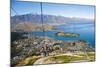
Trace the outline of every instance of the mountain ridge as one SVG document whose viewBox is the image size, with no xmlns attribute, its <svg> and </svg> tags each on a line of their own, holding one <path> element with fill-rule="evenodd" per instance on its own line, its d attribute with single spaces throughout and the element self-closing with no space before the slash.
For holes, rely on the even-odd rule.
<svg viewBox="0 0 100 67">
<path fill-rule="evenodd" d="M 49 15 L 45 15 L 41 16 L 40 14 L 26 14 L 22 15 L 19 15 L 11 16 L 11 30 L 13 31 L 20 30 L 29 31 L 27 30 L 32 31 L 37 31 L 37 28 L 39 32 L 42 28 L 44 25 L 45 27 L 43 28 L 48 28 L 45 30 L 51 30 L 54 26 L 59 25 L 63 25 L 67 23 L 75 22 L 79 22 L 83 23 L 88 22 L 86 21 L 90 22 L 93 20 L 90 20 L 82 18 L 73 18 L 61 16 Z M 42 23 L 43 25 L 42 27 Z M 84 19 L 84 22 L 83 21 Z"/>
</svg>

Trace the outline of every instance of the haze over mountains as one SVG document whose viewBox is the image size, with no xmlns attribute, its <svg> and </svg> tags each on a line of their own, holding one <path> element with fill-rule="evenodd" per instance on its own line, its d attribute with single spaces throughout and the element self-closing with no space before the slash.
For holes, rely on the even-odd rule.
<svg viewBox="0 0 100 67">
<path fill-rule="evenodd" d="M 12 30 L 11 31 L 21 30 L 26 31 L 40 31 L 42 28 L 41 15 L 37 14 L 27 14 L 23 15 L 19 15 L 11 16 L 11 25 L 12 29 L 11 27 Z M 72 22 L 76 23 L 78 22 L 79 23 L 90 23 L 94 21 L 89 19 L 83 18 L 73 18 L 60 16 L 48 15 L 44 15 L 42 16 L 43 24 L 47 29 L 45 30 L 50 30 L 54 27 L 52 26 L 60 25 L 68 23 L 74 23 Z"/>
</svg>

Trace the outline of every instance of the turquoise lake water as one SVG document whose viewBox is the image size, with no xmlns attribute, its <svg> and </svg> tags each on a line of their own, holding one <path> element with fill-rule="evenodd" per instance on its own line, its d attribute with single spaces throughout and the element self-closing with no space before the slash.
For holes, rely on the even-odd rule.
<svg viewBox="0 0 100 67">
<path fill-rule="evenodd" d="M 72 24 L 74 23 L 67 24 L 56 26 L 56 28 L 60 31 L 68 32 L 80 34 L 80 36 L 78 37 L 66 37 L 58 36 L 54 35 L 58 32 L 56 31 L 47 31 L 43 32 L 43 31 L 36 32 L 32 32 L 33 35 L 38 36 L 47 36 L 52 38 L 56 40 L 64 40 L 62 41 L 71 40 L 84 40 L 88 42 L 90 46 L 95 47 L 95 24 L 91 22 L 92 23 L 76 23 Z"/>
</svg>

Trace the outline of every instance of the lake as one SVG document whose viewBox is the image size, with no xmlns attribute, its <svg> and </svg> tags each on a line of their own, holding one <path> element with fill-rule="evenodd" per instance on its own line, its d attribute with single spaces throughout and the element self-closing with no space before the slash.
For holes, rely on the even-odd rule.
<svg viewBox="0 0 100 67">
<path fill-rule="evenodd" d="M 52 38 L 56 40 L 64 40 L 62 41 L 71 40 L 84 40 L 88 42 L 90 46 L 95 47 L 95 23 L 93 22 L 90 23 L 69 23 L 62 25 L 56 26 L 56 30 L 57 29 L 60 31 L 68 32 L 80 34 L 80 36 L 78 37 L 67 37 L 57 36 L 54 34 L 58 32 L 56 31 L 48 31 L 42 32 L 44 31 L 34 32 L 30 33 L 36 36 L 44 36 L 44 35 Z"/>
</svg>

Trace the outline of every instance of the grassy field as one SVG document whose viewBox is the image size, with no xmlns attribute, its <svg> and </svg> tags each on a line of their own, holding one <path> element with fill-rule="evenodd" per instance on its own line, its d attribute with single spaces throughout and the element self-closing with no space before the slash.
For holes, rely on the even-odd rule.
<svg viewBox="0 0 100 67">
<path fill-rule="evenodd" d="M 33 57 L 29 57 L 24 60 L 20 62 L 19 63 L 17 66 L 29 65 L 33 65 L 33 64 L 36 60 L 40 58 L 40 56 L 31 56 Z"/>
<path fill-rule="evenodd" d="M 67 55 L 59 55 L 61 56 L 57 55 L 53 56 L 47 56 L 50 57 L 44 60 L 44 64 L 48 64 L 57 63 L 69 63 L 77 61 L 78 62 L 79 60 L 79 62 L 84 60 L 87 61 L 95 61 L 95 52 L 87 52 L 88 59 L 84 53 L 77 55 L 71 55 L 73 56 Z M 18 63 L 20 64 L 16 65 L 18 66 L 31 65 L 35 64 L 33 63 L 35 62 L 39 59 L 41 59 L 41 57 L 39 56 L 32 56 L 30 57 L 29 57 L 24 60 Z"/>
<path fill-rule="evenodd" d="M 68 63 L 72 61 L 81 60 L 84 58 L 82 57 L 70 56 L 65 55 L 63 56 L 59 56 L 51 57 L 48 59 L 44 61 L 46 61 L 50 60 L 51 61 L 55 61 L 55 63 Z"/>
<path fill-rule="evenodd" d="M 88 60 L 91 61 L 95 61 L 95 52 L 87 52 Z M 81 54 L 79 55 L 81 56 L 85 56 L 87 55 Z"/>
<path fill-rule="evenodd" d="M 54 56 L 49 58 L 44 61 L 47 63 L 53 63 L 51 62 L 56 63 L 68 63 L 76 61 L 95 61 L 95 53 L 94 52 L 90 53 L 91 52 L 87 53 L 88 59 L 85 54 L 81 54 L 74 56 L 75 55 L 71 56 L 66 55 L 58 56 Z"/>
</svg>

